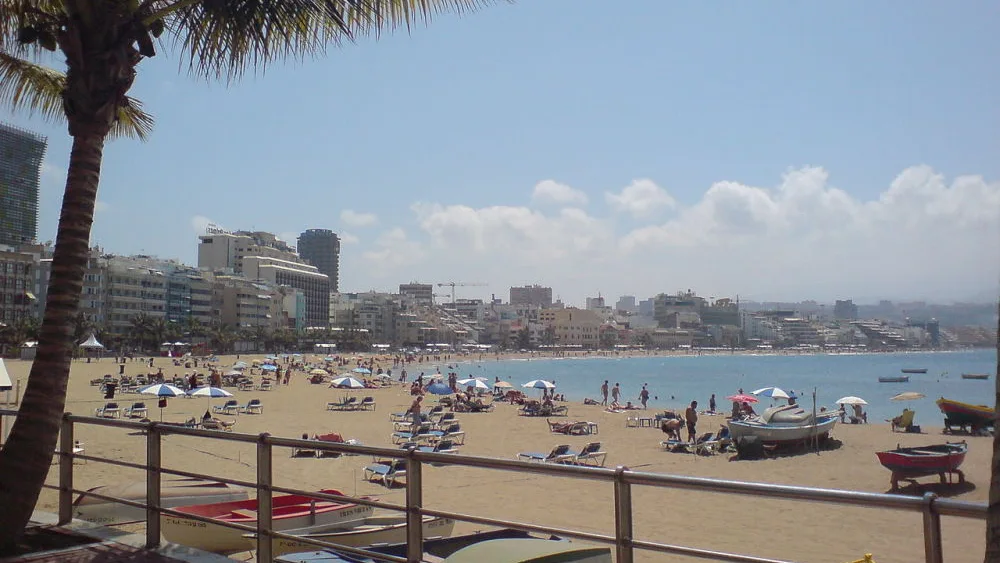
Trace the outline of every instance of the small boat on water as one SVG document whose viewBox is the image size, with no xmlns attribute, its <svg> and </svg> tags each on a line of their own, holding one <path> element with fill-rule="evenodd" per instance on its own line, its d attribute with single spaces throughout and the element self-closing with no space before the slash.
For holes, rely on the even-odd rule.
<svg viewBox="0 0 1000 563">
<path fill-rule="evenodd" d="M 881 383 L 900 383 L 909 381 L 909 376 L 880 376 L 877 380 Z"/>
<path fill-rule="evenodd" d="M 964 373 L 960 375 L 962 379 L 973 380 L 989 380 L 989 373 Z"/>
<path fill-rule="evenodd" d="M 342 522 L 337 524 L 312 526 L 296 529 L 285 530 L 284 533 L 310 539 L 329 542 L 351 547 L 360 547 L 378 544 L 390 544 L 406 542 L 406 515 L 399 513 L 391 513 L 383 515 L 375 515 L 355 521 Z M 446 537 L 451 536 L 455 523 L 453 519 L 431 516 L 423 516 L 422 533 L 424 538 Z M 272 543 L 272 551 L 275 556 L 318 549 L 315 545 L 298 541 L 275 538 Z M 253 542 L 256 538 L 256 534 L 248 534 L 245 536 Z"/>
<path fill-rule="evenodd" d="M 125 482 L 95 487 L 79 495 L 73 503 L 74 518 L 94 523 L 105 525 L 114 525 L 142 521 L 146 519 L 146 510 L 119 503 L 109 502 L 87 494 L 92 493 L 139 502 L 146 502 L 146 481 L 142 480 Z M 170 508 L 200 503 L 215 503 L 247 500 L 249 496 L 247 490 L 220 482 L 189 478 L 164 479 L 160 488 L 160 506 Z"/>
<path fill-rule="evenodd" d="M 372 515 L 374 507 L 348 502 L 336 502 L 319 500 L 301 495 L 273 495 L 272 500 L 272 529 L 279 531 L 321 525 L 334 525 L 345 522 L 362 520 Z M 161 532 L 168 541 L 214 553 L 230 554 L 253 549 L 253 544 L 245 535 L 245 531 L 220 525 L 207 523 L 192 519 L 162 514 L 161 519 Z M 173 510 L 188 514 L 231 523 L 256 526 L 258 518 L 258 500 L 253 500 L 193 505 L 177 507 Z M 342 492 L 332 489 L 318 491 L 324 494 L 345 496 Z"/>
<path fill-rule="evenodd" d="M 421 561 L 441 563 L 478 563 L 486 561 L 493 563 L 519 563 L 523 562 L 550 563 L 612 563 L 610 548 L 581 544 L 554 537 L 538 538 L 526 532 L 510 529 L 500 529 L 445 538 L 431 538 L 424 541 L 424 554 Z M 286 554 L 275 558 L 275 563 L 377 563 L 382 560 L 349 554 L 334 550 Z M 406 557 L 406 543 L 370 546 L 365 550 L 384 555 Z"/>
<path fill-rule="evenodd" d="M 923 374 L 927 373 L 928 369 L 926 368 L 902 368 L 901 371 L 902 373 L 911 374 Z"/>
<path fill-rule="evenodd" d="M 813 413 L 795 405 L 783 405 L 766 409 L 760 417 L 743 421 L 730 420 L 728 424 L 733 442 L 737 442 L 742 437 L 755 435 L 762 443 L 780 445 L 799 443 L 818 437 L 824 440 L 836 424 L 839 415 L 834 412 L 823 413 L 814 418 Z"/>
<path fill-rule="evenodd" d="M 969 431 L 975 434 L 995 425 L 996 414 L 993 408 L 983 405 L 972 405 L 939 397 L 936 403 L 941 411 L 945 416 L 945 432 L 951 432 L 954 426 L 965 431 L 967 426 Z"/>
<path fill-rule="evenodd" d="M 903 448 L 899 447 L 893 450 L 889 450 L 876 453 L 880 463 L 892 472 L 891 482 L 893 490 L 898 490 L 898 481 L 903 480 L 913 482 L 915 478 L 932 475 L 939 475 L 942 483 L 946 482 L 946 475 L 957 474 L 960 482 L 964 482 L 964 475 L 959 469 L 967 454 L 967 446 L 965 442 Z"/>
</svg>

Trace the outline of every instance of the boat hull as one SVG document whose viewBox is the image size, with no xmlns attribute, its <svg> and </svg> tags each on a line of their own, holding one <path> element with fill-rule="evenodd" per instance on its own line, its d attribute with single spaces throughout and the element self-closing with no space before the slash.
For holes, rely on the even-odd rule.
<svg viewBox="0 0 1000 563">
<path fill-rule="evenodd" d="M 901 369 L 901 373 L 912 374 L 925 374 L 928 370 L 925 368 L 905 368 Z"/>
<path fill-rule="evenodd" d="M 230 502 L 247 500 L 249 496 L 246 490 L 222 483 L 195 479 L 179 479 L 164 482 L 161 487 L 160 496 L 160 506 L 168 508 L 197 504 Z M 146 509 L 118 503 L 106 502 L 83 493 L 74 502 L 74 518 L 102 525 L 115 525 L 143 521 L 146 517 Z M 112 485 L 100 486 L 87 490 L 95 493 L 138 502 L 146 502 L 146 484 L 143 480 Z"/>
<path fill-rule="evenodd" d="M 279 531 L 318 525 L 336 525 L 344 522 L 360 520 L 372 515 L 374 507 L 349 503 L 335 503 L 311 499 L 297 495 L 275 495 L 272 500 L 272 529 Z M 204 522 L 191 518 L 161 515 L 161 532 L 168 541 L 194 548 L 220 554 L 231 554 L 253 549 L 254 544 L 246 535 L 248 531 L 228 527 L 219 524 Z M 256 499 L 242 502 L 196 505 L 176 508 L 176 510 L 222 521 L 256 527 L 257 523 L 257 502 Z M 322 493 L 340 495 L 344 494 L 335 490 L 323 490 Z"/>
<path fill-rule="evenodd" d="M 286 533 L 350 547 L 361 547 L 379 544 L 390 544 L 406 542 L 406 519 L 404 515 L 394 515 L 392 516 L 374 516 L 357 522 L 357 527 L 350 528 L 331 526 L 322 526 L 305 528 L 298 530 L 287 530 Z M 423 516 L 422 533 L 424 538 L 449 537 L 453 532 L 455 521 L 447 518 Z M 275 556 L 319 549 L 316 545 L 297 541 L 278 538 L 272 541 L 272 551 Z"/>
<path fill-rule="evenodd" d="M 975 374 L 969 373 L 967 374 L 962 374 L 961 377 L 962 379 L 971 380 L 989 380 L 989 374 Z"/>
<path fill-rule="evenodd" d="M 911 478 L 945 473 L 957 470 L 963 463 L 967 453 L 967 444 L 963 443 L 949 443 L 922 447 L 900 448 L 893 450 L 878 452 L 876 454 L 881 464 L 899 477 Z"/>
<path fill-rule="evenodd" d="M 996 415 L 995 411 L 989 407 L 982 405 L 973 405 L 941 398 L 935 402 L 941 411 L 949 422 L 956 425 L 970 425 L 977 428 L 980 427 L 993 425 Z"/>
<path fill-rule="evenodd" d="M 885 376 L 877 378 L 880 383 L 901 383 L 909 381 L 909 376 Z"/>
<path fill-rule="evenodd" d="M 820 417 L 816 424 L 793 425 L 787 424 L 768 424 L 752 421 L 729 421 L 728 424 L 733 442 L 742 437 L 753 436 L 766 443 L 789 444 L 801 442 L 811 439 L 816 436 L 823 438 L 827 436 L 837 423 L 837 417 Z"/>
</svg>

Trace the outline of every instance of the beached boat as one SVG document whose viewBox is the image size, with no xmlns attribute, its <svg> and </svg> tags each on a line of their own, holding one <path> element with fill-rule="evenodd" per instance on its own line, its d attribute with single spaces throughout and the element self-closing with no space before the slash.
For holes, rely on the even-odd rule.
<svg viewBox="0 0 1000 563">
<path fill-rule="evenodd" d="M 954 426 L 964 430 L 967 426 L 972 433 L 978 433 L 986 428 L 993 427 L 996 418 L 996 414 L 993 408 L 983 405 L 973 405 L 941 398 L 935 402 L 945 417 L 945 430 L 950 432 Z"/>
<path fill-rule="evenodd" d="M 351 547 L 360 547 L 378 544 L 390 544 L 406 542 L 406 515 L 399 513 L 391 513 L 384 515 L 375 515 L 355 521 L 331 525 L 308 526 L 304 528 L 285 530 L 284 533 L 311 539 L 329 542 Z M 452 535 L 455 521 L 451 519 L 424 515 L 422 525 L 423 538 L 448 537 Z M 272 551 L 275 556 L 299 552 L 316 550 L 317 546 L 307 543 L 279 538 L 272 541 Z M 255 541 L 255 534 L 247 534 L 248 539 Z"/>
<path fill-rule="evenodd" d="M 540 563 L 612 563 L 610 548 L 583 545 L 554 537 L 538 538 L 520 530 L 500 529 L 446 538 L 428 539 L 424 542 L 423 562 L 467 563 L 489 561 L 493 563 L 535 562 Z M 286 554 L 275 558 L 275 563 L 375 563 L 379 560 L 369 557 L 351 555 L 333 550 Z M 407 557 L 406 543 L 384 546 L 371 546 L 364 549 L 383 555 Z"/>
<path fill-rule="evenodd" d="M 900 383 L 909 381 L 909 376 L 880 376 L 877 380 L 881 383 Z"/>
<path fill-rule="evenodd" d="M 903 480 L 911 481 L 918 477 L 933 475 L 939 475 L 943 484 L 947 474 L 957 474 L 960 482 L 964 482 L 964 476 L 959 469 L 967 454 L 967 446 L 965 442 L 914 447 L 898 447 L 893 450 L 882 451 L 876 453 L 880 463 L 892 472 L 892 490 L 898 489 L 898 481 Z"/>
<path fill-rule="evenodd" d="M 331 525 L 368 518 L 373 512 L 373 507 L 349 502 L 336 502 L 319 500 L 300 495 L 273 495 L 272 500 L 272 529 L 280 531 L 324 524 Z M 192 519 L 163 514 L 161 518 L 161 532 L 168 541 L 214 553 L 230 554 L 253 549 L 253 543 L 245 537 L 246 531 Z M 258 504 L 256 499 L 242 501 L 182 506 L 173 509 L 183 513 L 235 524 L 241 524 L 252 527 L 257 525 L 258 515 Z M 327 489 L 318 492 L 331 495 L 344 495 L 339 490 Z"/>
<path fill-rule="evenodd" d="M 902 368 L 901 371 L 902 373 L 911 374 L 923 374 L 927 373 L 928 369 L 926 368 Z"/>
<path fill-rule="evenodd" d="M 73 504 L 75 518 L 103 525 L 114 525 L 132 522 L 144 521 L 146 517 L 146 509 L 106 501 L 87 494 L 92 493 L 139 502 L 146 502 L 146 481 L 126 481 L 126 482 L 92 488 L 78 496 Z M 224 483 L 190 478 L 179 478 L 162 481 L 160 489 L 160 506 L 170 508 L 195 504 L 232 502 L 247 500 L 249 496 L 247 490 Z"/>
<path fill-rule="evenodd" d="M 832 412 L 823 413 L 816 417 L 811 413 L 794 404 L 768 408 L 760 417 L 742 421 L 732 420 L 728 422 L 732 441 L 737 442 L 741 437 L 756 436 L 762 443 L 782 445 L 806 441 L 816 437 L 823 439 L 827 437 L 836 424 L 838 415 Z"/>
<path fill-rule="evenodd" d="M 989 380 L 989 374 L 985 373 L 964 373 L 960 375 L 962 379 L 973 380 Z"/>
</svg>

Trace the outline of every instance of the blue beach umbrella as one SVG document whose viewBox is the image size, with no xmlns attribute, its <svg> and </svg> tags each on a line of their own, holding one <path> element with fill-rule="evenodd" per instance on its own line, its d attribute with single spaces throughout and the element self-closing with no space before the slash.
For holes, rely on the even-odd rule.
<svg viewBox="0 0 1000 563">
<path fill-rule="evenodd" d="M 781 389 L 776 387 L 765 387 L 752 392 L 753 395 L 768 397 L 774 399 L 786 399 L 790 397 L 788 393 Z"/>
<path fill-rule="evenodd" d="M 164 383 L 148 386 L 140 390 L 140 394 L 153 395 L 162 398 L 184 396 L 185 392 L 181 389 L 173 385 Z M 160 419 L 162 422 L 163 414 L 163 406 L 160 406 Z M 160 402 L 160 405 L 165 404 L 165 400 Z"/>
<path fill-rule="evenodd" d="M 440 395 L 447 395 L 453 392 L 451 388 L 447 385 L 439 382 L 435 382 L 427 386 L 425 390 L 430 393 Z"/>
<path fill-rule="evenodd" d="M 278 370 L 278 366 L 271 364 L 266 364 L 262 366 L 262 370 L 269 371 L 274 371 Z"/>
<path fill-rule="evenodd" d="M 188 392 L 188 395 L 194 397 L 207 397 L 209 401 L 209 407 L 211 403 L 211 398 L 220 397 L 233 397 L 232 393 L 220 388 L 211 386 L 202 386 L 204 387 L 199 387 Z"/>
<path fill-rule="evenodd" d="M 352 370 L 352 372 L 356 373 L 365 374 L 370 374 L 371 372 L 372 371 L 367 368 L 361 367 L 357 367 Z"/>
</svg>

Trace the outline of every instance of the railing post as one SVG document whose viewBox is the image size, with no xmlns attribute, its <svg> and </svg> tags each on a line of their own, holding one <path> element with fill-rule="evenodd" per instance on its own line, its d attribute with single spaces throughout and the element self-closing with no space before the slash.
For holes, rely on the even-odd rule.
<svg viewBox="0 0 1000 563">
<path fill-rule="evenodd" d="M 146 548 L 151 549 L 159 546 L 160 540 L 160 513 L 161 501 L 160 497 L 161 489 L 161 436 L 159 428 L 156 423 L 150 423 L 147 428 L 146 437 L 147 460 L 146 477 Z"/>
<path fill-rule="evenodd" d="M 66 412 L 61 422 L 60 434 L 59 493 L 58 522 L 62 525 L 67 524 L 73 519 L 73 479 L 74 459 L 73 455 L 74 443 L 74 428 L 73 423 L 70 419 L 71 413 Z"/>
<path fill-rule="evenodd" d="M 423 559 L 422 515 L 420 511 L 422 504 L 422 466 L 419 460 L 415 459 L 416 448 L 411 448 L 408 452 L 406 464 L 406 496 L 407 546 L 406 555 L 408 563 L 420 563 Z"/>
<path fill-rule="evenodd" d="M 633 536 L 631 490 L 631 485 L 624 478 L 624 473 L 629 469 L 624 466 L 618 466 L 615 473 L 614 488 L 615 512 L 616 558 L 616 563 L 633 563 L 633 549 L 632 542 Z"/>
<path fill-rule="evenodd" d="M 940 516 L 935 505 L 938 495 L 934 493 L 928 492 L 923 497 L 925 503 L 923 511 L 923 530 L 925 554 L 925 559 L 926 563 L 943 563 L 943 556 L 941 526 Z"/>
<path fill-rule="evenodd" d="M 272 538 L 271 534 L 272 528 L 272 449 L 269 439 L 270 433 L 263 433 L 259 435 L 257 446 L 257 500 L 258 504 L 257 535 L 257 560 L 263 562 L 270 562 L 272 558 Z"/>
</svg>

